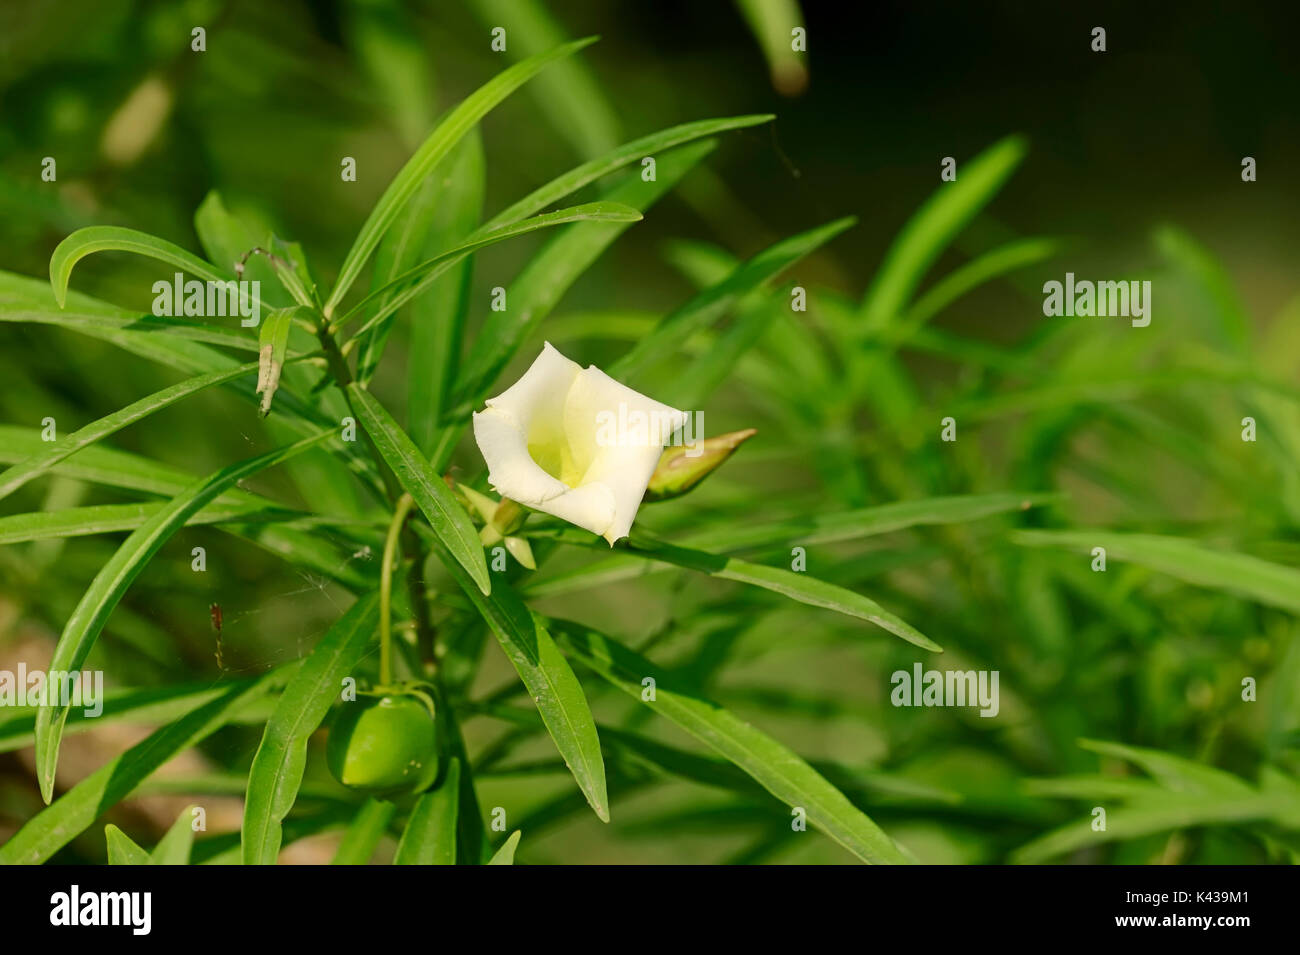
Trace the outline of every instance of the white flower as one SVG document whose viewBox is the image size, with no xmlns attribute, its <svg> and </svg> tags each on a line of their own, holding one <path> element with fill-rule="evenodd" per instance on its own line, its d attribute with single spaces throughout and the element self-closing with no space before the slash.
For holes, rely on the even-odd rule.
<svg viewBox="0 0 1300 955">
<path fill-rule="evenodd" d="M 593 366 L 584 369 L 547 343 L 539 356 L 516 384 L 486 403 L 486 410 L 473 414 L 474 435 L 489 469 L 489 482 L 500 495 L 557 517 L 604 537 L 610 544 L 627 535 L 667 439 L 686 423 L 687 415 L 629 389 Z"/>
</svg>

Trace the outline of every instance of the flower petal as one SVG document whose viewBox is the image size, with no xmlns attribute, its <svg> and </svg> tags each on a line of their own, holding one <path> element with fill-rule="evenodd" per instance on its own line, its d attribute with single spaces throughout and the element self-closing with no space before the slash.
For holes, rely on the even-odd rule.
<svg viewBox="0 0 1300 955">
<path fill-rule="evenodd" d="M 687 419 L 687 414 L 645 396 L 611 378 L 592 365 L 579 374 L 571 387 L 565 409 L 565 427 L 575 468 L 582 472 L 580 487 L 599 482 L 608 488 L 615 502 L 615 517 L 604 535 L 611 544 L 628 534 L 665 442 Z"/>
<path fill-rule="evenodd" d="M 512 416 L 500 408 L 492 407 L 473 416 L 474 435 L 489 469 L 489 482 L 500 495 L 557 517 L 597 534 L 605 534 L 615 518 L 615 501 L 609 489 L 599 484 L 572 489 L 540 467 L 529 453 L 526 437 Z"/>
<path fill-rule="evenodd" d="M 667 439 L 688 420 L 686 414 L 636 392 L 592 366 L 583 369 L 548 344 L 517 383 L 486 403 L 486 410 L 473 415 L 474 435 L 489 469 L 489 481 L 498 493 L 519 503 L 560 518 L 606 538 L 611 544 L 628 533 Z"/>
</svg>

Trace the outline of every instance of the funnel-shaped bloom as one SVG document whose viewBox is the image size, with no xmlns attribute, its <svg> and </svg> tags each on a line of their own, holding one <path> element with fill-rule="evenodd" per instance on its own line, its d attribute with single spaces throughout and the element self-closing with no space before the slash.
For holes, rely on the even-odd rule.
<svg viewBox="0 0 1300 955">
<path fill-rule="evenodd" d="M 489 469 L 489 482 L 501 496 L 557 517 L 604 537 L 611 544 L 628 534 L 665 441 L 686 423 L 687 415 L 620 384 L 592 365 L 584 369 L 548 344 L 523 376 L 502 394 L 486 401 L 487 409 L 473 415 L 475 437 Z"/>
</svg>

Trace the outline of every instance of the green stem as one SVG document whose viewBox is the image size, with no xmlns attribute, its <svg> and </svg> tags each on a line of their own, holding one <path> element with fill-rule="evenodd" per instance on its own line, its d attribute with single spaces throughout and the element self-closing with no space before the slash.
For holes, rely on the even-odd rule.
<svg viewBox="0 0 1300 955">
<path fill-rule="evenodd" d="M 382 562 L 380 588 L 380 685 L 388 686 L 392 680 L 391 653 L 391 601 L 392 573 L 400 533 L 413 504 L 413 498 L 408 494 L 403 494 L 397 502 L 386 539 Z"/>
<path fill-rule="evenodd" d="M 427 605 L 425 592 L 420 575 L 426 553 L 415 536 L 409 533 L 403 537 L 405 555 L 412 565 L 408 585 L 420 645 L 432 663 L 435 636 Z M 331 374 L 345 401 L 354 420 L 357 416 L 346 387 L 353 379 L 346 357 L 325 322 L 320 322 L 316 331 Z M 365 439 L 372 458 L 376 463 L 388 497 L 400 509 L 404 493 L 395 475 L 379 453 L 369 434 L 365 432 Z M 391 560 L 385 564 L 381 586 L 382 613 L 386 628 L 388 617 L 388 600 L 391 594 L 390 569 Z M 388 659 L 386 652 L 389 645 L 386 637 L 381 645 L 381 678 L 385 683 L 388 678 L 384 664 Z M 393 538 L 391 529 L 386 552 L 392 550 Z M 395 525 L 400 529 L 401 521 Z"/>
</svg>

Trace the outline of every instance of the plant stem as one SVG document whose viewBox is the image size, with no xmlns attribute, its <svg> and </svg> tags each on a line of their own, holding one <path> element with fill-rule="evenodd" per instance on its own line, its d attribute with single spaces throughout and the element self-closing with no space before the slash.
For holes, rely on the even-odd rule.
<svg viewBox="0 0 1300 955">
<path fill-rule="evenodd" d="M 420 646 L 432 662 L 435 636 L 426 601 L 425 590 L 419 578 L 427 553 L 413 533 L 402 534 L 404 554 L 412 565 L 408 578 L 408 587 Z M 340 349 L 326 322 L 321 322 L 316 330 L 334 382 L 343 395 L 354 421 L 357 417 L 346 387 L 353 379 L 346 357 Z M 400 509 L 402 498 L 406 497 L 395 475 L 366 432 L 365 437 L 372 458 L 376 463 L 389 498 Z M 389 580 L 390 561 L 385 564 L 381 589 L 381 611 L 386 627 L 388 618 L 387 602 L 391 594 L 391 584 Z M 386 682 L 388 678 L 384 666 L 388 644 L 386 638 L 381 644 L 381 679 Z M 392 528 L 385 553 L 392 549 Z M 395 525 L 400 531 L 402 521 Z"/>
<path fill-rule="evenodd" d="M 385 686 L 390 685 L 392 678 L 391 653 L 391 603 L 392 573 L 399 538 L 407 517 L 413 504 L 413 498 L 408 494 L 403 494 L 397 501 L 392 520 L 389 527 L 382 559 L 380 591 L 380 683 Z"/>
</svg>

